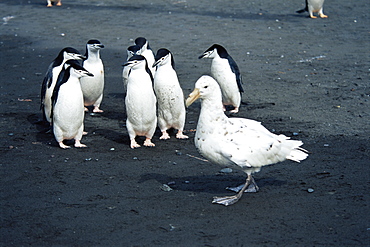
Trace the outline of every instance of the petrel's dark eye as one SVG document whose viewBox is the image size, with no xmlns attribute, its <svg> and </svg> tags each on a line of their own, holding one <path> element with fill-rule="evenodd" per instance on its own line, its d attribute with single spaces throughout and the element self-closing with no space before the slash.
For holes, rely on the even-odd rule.
<svg viewBox="0 0 370 247">
<path fill-rule="evenodd" d="M 208 88 L 208 86 L 206 86 L 203 88 Z"/>
</svg>

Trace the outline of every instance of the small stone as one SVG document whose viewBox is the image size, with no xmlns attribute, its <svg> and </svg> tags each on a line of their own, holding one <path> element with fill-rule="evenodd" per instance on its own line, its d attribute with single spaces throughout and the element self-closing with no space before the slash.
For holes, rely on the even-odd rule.
<svg viewBox="0 0 370 247">
<path fill-rule="evenodd" d="M 112 147 L 111 149 L 110 147 L 110 151 L 114 151 L 116 149 Z"/>
<path fill-rule="evenodd" d="M 314 189 L 310 188 L 309 187 L 307 191 L 310 193 L 314 192 Z"/>
<path fill-rule="evenodd" d="M 230 168 L 224 168 L 219 171 L 222 173 L 232 173 L 232 169 Z"/>
<path fill-rule="evenodd" d="M 160 186 L 161 190 L 168 192 L 173 190 L 171 187 L 166 184 L 163 184 Z"/>
</svg>

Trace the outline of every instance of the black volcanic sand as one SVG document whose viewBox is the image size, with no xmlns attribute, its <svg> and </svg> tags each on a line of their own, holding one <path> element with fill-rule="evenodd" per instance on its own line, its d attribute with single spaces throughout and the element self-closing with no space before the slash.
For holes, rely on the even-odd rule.
<svg viewBox="0 0 370 247">
<path fill-rule="evenodd" d="M 324 11 L 328 19 L 309 19 L 307 14 L 295 14 L 296 10 L 303 8 L 304 1 L 219 1 L 193 0 L 113 1 L 63 0 L 63 7 L 46 8 L 46 1 L 2 0 L 0 4 L 1 18 L 5 17 L 0 24 L 1 118 L 1 219 L 0 224 L 1 246 L 368 246 L 370 233 L 369 204 L 369 40 L 369 1 L 326 1 Z M 198 56 L 215 42 L 224 45 L 240 67 L 244 83 L 243 105 L 237 116 L 259 120 L 271 131 L 300 139 L 311 153 L 308 159 L 300 163 L 289 161 L 264 168 L 254 176 L 261 189 L 258 193 L 245 194 L 237 204 L 228 207 L 212 204 L 212 197 L 234 194 L 224 188 L 243 183 L 246 175 L 236 169 L 231 173 L 220 173 L 222 167 L 197 159 L 201 157 L 194 146 L 193 138 L 200 107 L 199 100 L 187 110 L 186 132 L 190 140 L 177 140 L 172 132 L 170 141 L 161 141 L 158 129 L 153 139 L 156 147 L 131 150 L 125 123 L 126 118 L 122 80 L 122 65 L 126 58 L 126 49 L 139 36 L 145 36 L 154 50 L 164 47 L 173 52 L 181 85 L 186 96 L 192 91 L 195 82 L 201 75 L 210 73 L 210 60 L 198 60 Z M 86 114 L 85 125 L 89 134 L 81 139 L 89 148 L 64 150 L 59 148 L 52 133 L 44 133 L 39 108 L 41 83 L 48 66 L 62 48 L 72 46 L 84 53 L 86 41 L 93 38 L 100 40 L 106 47 L 101 52 L 106 74 L 105 96 L 101 107 L 106 112 L 94 115 Z M 163 184 L 169 185 L 173 191 L 163 191 Z"/>
</svg>

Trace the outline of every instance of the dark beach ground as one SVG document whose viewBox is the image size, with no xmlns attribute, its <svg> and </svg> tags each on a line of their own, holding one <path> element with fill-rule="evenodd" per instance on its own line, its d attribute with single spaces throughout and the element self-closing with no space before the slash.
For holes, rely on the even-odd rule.
<svg viewBox="0 0 370 247">
<path fill-rule="evenodd" d="M 0 24 L 1 123 L 0 246 L 369 246 L 370 225 L 369 208 L 369 67 L 369 1 L 326 0 L 324 11 L 328 19 L 308 19 L 306 14 L 295 14 L 305 1 L 240 1 L 201 0 L 73 1 L 63 0 L 63 7 L 46 8 L 46 1 L 1 0 L 0 17 L 7 17 Z M 194 146 L 193 138 L 200 107 L 199 101 L 188 109 L 186 127 L 190 140 L 176 140 L 160 141 L 158 130 L 154 136 L 155 148 L 130 149 L 125 123 L 124 95 L 121 76 L 127 48 L 137 36 L 145 36 L 154 50 L 164 47 L 173 52 L 181 85 L 186 96 L 190 93 L 197 78 L 210 72 L 210 60 L 197 60 L 198 56 L 213 43 L 223 44 L 239 65 L 244 81 L 243 107 L 237 116 L 259 120 L 270 130 L 300 139 L 311 153 L 308 159 L 299 164 L 289 161 L 265 168 L 254 176 L 261 189 L 258 193 L 245 194 L 237 204 L 227 207 L 211 204 L 212 196 L 234 194 L 224 188 L 237 185 L 245 181 L 245 175 L 239 171 L 226 174 L 220 173 L 221 167 L 194 158 L 200 156 Z M 48 65 L 63 47 L 72 46 L 84 53 L 86 41 L 92 38 L 98 39 L 107 47 L 100 52 L 105 65 L 106 79 L 105 96 L 101 107 L 105 113 L 85 116 L 85 126 L 89 134 L 81 139 L 89 148 L 64 150 L 59 148 L 52 134 L 41 132 L 39 102 L 40 86 Z M 160 188 L 166 183 L 174 190 L 166 192 Z"/>
</svg>

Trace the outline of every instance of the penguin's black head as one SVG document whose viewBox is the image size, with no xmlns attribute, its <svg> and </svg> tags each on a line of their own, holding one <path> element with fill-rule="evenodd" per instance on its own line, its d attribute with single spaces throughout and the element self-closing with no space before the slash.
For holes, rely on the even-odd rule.
<svg viewBox="0 0 370 247">
<path fill-rule="evenodd" d="M 135 55 L 141 55 L 139 54 L 140 52 L 140 46 L 136 45 L 132 45 L 134 46 L 129 46 L 127 49 L 127 53 L 129 58 L 130 58 Z"/>
<path fill-rule="evenodd" d="M 86 58 L 78 51 L 78 50 L 72 47 L 65 47 L 67 48 L 63 48 L 59 53 L 56 59 L 55 60 L 58 64 L 56 65 L 60 65 L 61 64 L 63 60 L 75 59 L 77 60 Z"/>
<path fill-rule="evenodd" d="M 65 63 L 65 67 L 70 67 L 68 66 L 77 67 L 82 67 L 82 66 L 79 60 L 67 60 Z"/>
<path fill-rule="evenodd" d="M 155 57 L 155 61 L 153 65 L 153 67 L 157 66 L 159 64 L 163 61 L 167 59 L 169 55 L 170 57 L 171 55 L 171 64 L 174 69 L 175 65 L 173 57 L 171 53 L 168 49 L 162 48 L 158 50 L 156 55 Z"/>
<path fill-rule="evenodd" d="M 63 49 L 62 49 L 60 53 L 66 52 L 71 53 L 80 54 L 80 52 L 76 49 L 72 47 L 67 47 Z"/>
<path fill-rule="evenodd" d="M 153 82 L 153 76 L 148 66 L 147 62 L 144 56 L 140 55 L 134 55 L 124 64 L 123 65 L 123 66 L 127 66 L 132 68 L 138 65 L 143 66 L 145 66 L 144 67 L 146 71 L 150 76 L 150 77 Z"/>
<path fill-rule="evenodd" d="M 147 42 L 146 38 L 142 37 L 139 37 L 135 39 L 135 44 L 141 47 L 143 47 Z"/>
<path fill-rule="evenodd" d="M 151 46 L 150 48 L 149 43 L 146 38 L 142 37 L 139 37 L 135 39 L 135 44 L 139 46 L 141 50 L 143 47 L 145 51 L 145 49 L 151 50 Z M 147 48 L 144 48 L 145 47 Z"/>
<path fill-rule="evenodd" d="M 87 50 L 89 46 L 90 47 L 96 50 L 98 50 L 105 47 L 100 41 L 95 39 L 92 39 L 88 41 L 86 46 Z M 86 55 L 87 57 L 87 54 Z"/>
<path fill-rule="evenodd" d="M 155 58 L 156 61 L 161 58 L 166 56 L 171 53 L 170 52 L 168 49 L 162 48 L 158 50 L 156 55 Z"/>
<path fill-rule="evenodd" d="M 94 75 L 88 71 L 82 66 L 78 60 L 69 60 L 65 62 L 65 67 L 68 67 L 69 65 L 69 69 L 73 68 L 76 72 L 82 76 L 88 76 L 93 77 Z"/>
<path fill-rule="evenodd" d="M 225 48 L 222 46 L 218 44 L 213 44 L 212 46 L 205 51 L 202 55 L 198 57 L 200 59 L 210 57 L 212 57 L 213 52 L 216 50 L 216 51 L 221 58 L 225 58 L 229 55 L 228 54 Z"/>
<path fill-rule="evenodd" d="M 131 67 L 142 62 L 145 62 L 146 64 L 146 60 L 144 56 L 140 55 L 134 55 L 124 64 L 122 65 L 125 66 L 131 66 Z"/>
</svg>

